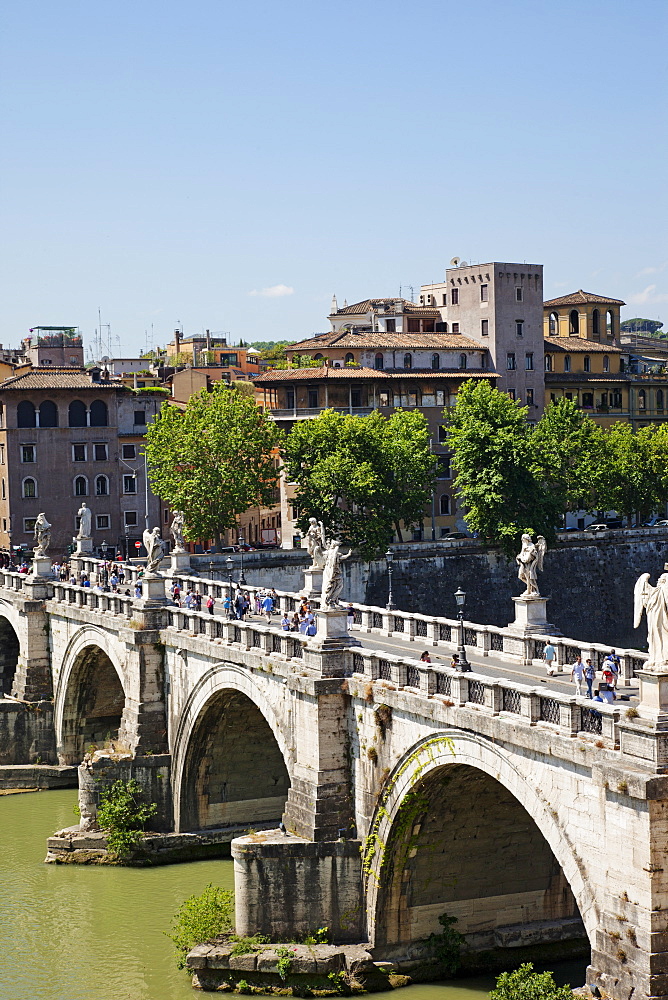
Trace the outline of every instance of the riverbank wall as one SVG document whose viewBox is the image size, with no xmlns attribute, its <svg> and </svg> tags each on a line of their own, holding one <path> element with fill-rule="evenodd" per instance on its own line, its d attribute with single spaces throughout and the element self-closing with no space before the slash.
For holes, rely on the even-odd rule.
<svg viewBox="0 0 668 1000">
<path fill-rule="evenodd" d="M 41 765 L 45 764 L 58 765 L 55 740 L 53 702 L 48 701 L 25 702 L 10 698 L 1 698 L 0 703 L 0 766 L 23 764 Z"/>
<path fill-rule="evenodd" d="M 654 582 L 668 560 L 668 528 L 611 531 L 598 535 L 588 532 L 563 533 L 546 557 L 544 571 L 539 577 L 540 593 L 548 598 L 548 617 L 564 634 L 574 638 L 626 648 L 646 648 L 646 628 L 633 629 L 633 587 L 639 575 L 649 571 Z M 505 626 L 515 618 L 511 598 L 523 589 L 517 578 L 517 566 L 497 549 L 483 546 L 473 539 L 450 541 L 444 539 L 434 543 L 416 542 L 394 545 L 392 584 L 394 605 L 401 610 L 456 618 L 454 592 L 460 587 L 467 593 L 466 618 L 477 623 Z M 310 561 L 304 550 L 262 550 L 243 555 L 243 568 L 246 581 L 252 586 L 273 586 L 280 590 L 299 592 L 303 587 L 303 574 Z M 388 575 L 385 559 L 366 562 L 355 556 L 343 563 L 344 583 L 342 599 L 383 608 L 388 600 Z M 225 556 L 192 556 L 193 567 L 203 576 L 209 576 L 211 562 L 216 577 L 226 581 Z M 237 580 L 241 564 L 240 555 L 234 554 L 232 578 Z"/>
</svg>

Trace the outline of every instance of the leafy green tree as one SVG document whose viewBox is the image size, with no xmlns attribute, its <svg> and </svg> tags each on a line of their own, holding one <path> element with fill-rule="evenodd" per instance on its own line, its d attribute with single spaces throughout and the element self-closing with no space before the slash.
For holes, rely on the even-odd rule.
<svg viewBox="0 0 668 1000">
<path fill-rule="evenodd" d="M 189 540 L 214 539 L 218 545 L 222 531 L 233 526 L 238 515 L 252 506 L 269 505 L 273 502 L 278 475 L 271 452 L 282 442 L 282 434 L 275 425 L 256 405 L 254 399 L 223 383 L 215 383 L 211 392 L 202 390 L 192 396 L 184 411 L 165 402 L 155 422 L 148 427 L 145 442 L 150 481 L 154 492 L 174 510 L 183 511 L 185 519 L 185 535 Z"/>
<path fill-rule="evenodd" d="M 553 972 L 535 973 L 531 963 L 525 963 L 513 972 L 504 972 L 497 979 L 496 988 L 492 990 L 489 996 L 489 1000 L 573 1000 L 573 993 L 570 986 L 559 987 L 554 981 Z"/>
<path fill-rule="evenodd" d="M 536 478 L 541 481 L 564 512 L 568 510 L 592 510 L 596 505 L 595 486 L 604 451 L 603 433 L 598 425 L 571 400 L 563 398 L 547 406 L 531 437 L 531 467 Z"/>
<path fill-rule="evenodd" d="M 626 320 L 620 324 L 620 331 L 627 333 L 639 333 L 660 338 L 665 337 L 666 333 L 660 329 L 664 324 L 660 321 L 637 317 Z"/>
<path fill-rule="evenodd" d="M 657 455 L 659 446 L 663 445 L 665 454 L 665 433 L 657 440 L 657 425 L 650 425 L 634 431 L 631 425 L 620 421 L 607 428 L 603 436 L 604 451 L 594 480 L 598 509 L 615 511 L 630 518 L 634 515 L 649 516 L 665 496 L 665 468 L 657 466 Z"/>
<path fill-rule="evenodd" d="M 172 925 L 172 933 L 168 935 L 176 946 L 178 968 L 185 968 L 185 960 L 189 951 L 198 944 L 203 943 L 219 935 L 232 932 L 234 924 L 234 892 L 222 889 L 209 884 L 201 894 L 191 896 L 181 905 L 174 918 Z"/>
<path fill-rule="evenodd" d="M 376 412 L 364 417 L 341 414 L 327 409 L 316 418 L 296 424 L 288 437 L 285 447 L 286 477 L 298 485 L 297 503 L 301 514 L 297 524 L 306 531 L 309 516 L 322 521 L 329 530 L 370 558 L 384 550 L 392 539 L 393 531 L 402 521 L 407 527 L 420 522 L 433 488 L 435 465 L 429 446 L 428 425 L 423 415 L 416 411 L 397 411 L 389 419 Z"/>
<path fill-rule="evenodd" d="M 105 831 L 108 851 L 115 859 L 124 860 L 130 856 L 140 841 L 142 832 L 148 821 L 157 812 L 157 805 L 153 803 L 147 804 L 141 802 L 141 787 L 135 779 L 124 781 L 119 779 L 101 792 L 97 818 L 101 829 Z"/>
<path fill-rule="evenodd" d="M 527 408 L 519 406 L 505 394 L 493 388 L 484 380 L 469 380 L 463 384 L 458 393 L 455 406 L 444 413 L 448 430 L 448 441 L 453 451 L 453 465 L 457 473 L 456 484 L 466 511 L 464 517 L 469 528 L 478 532 L 489 541 L 499 544 L 508 557 L 516 552 L 519 539 L 523 531 L 543 534 L 550 542 L 554 537 L 554 528 L 564 507 L 564 498 L 544 482 L 535 469 L 531 429 L 527 421 Z"/>
</svg>

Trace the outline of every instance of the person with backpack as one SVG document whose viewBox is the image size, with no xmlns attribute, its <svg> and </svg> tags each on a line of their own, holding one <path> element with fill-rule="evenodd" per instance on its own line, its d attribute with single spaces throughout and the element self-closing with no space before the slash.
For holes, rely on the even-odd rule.
<svg viewBox="0 0 668 1000">
<path fill-rule="evenodd" d="M 267 623 L 270 625 L 274 606 L 274 602 L 273 598 L 270 593 L 266 593 L 262 600 L 261 604 L 262 610 L 267 619 Z"/>
<path fill-rule="evenodd" d="M 593 698 L 593 683 L 596 678 L 596 669 L 593 664 L 591 659 L 587 659 L 586 662 L 584 672 L 584 678 L 587 685 L 587 696 L 591 701 Z"/>
</svg>

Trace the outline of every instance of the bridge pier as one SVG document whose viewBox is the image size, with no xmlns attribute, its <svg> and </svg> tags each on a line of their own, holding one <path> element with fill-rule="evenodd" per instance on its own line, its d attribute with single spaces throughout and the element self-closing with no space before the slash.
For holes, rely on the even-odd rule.
<svg viewBox="0 0 668 1000">
<path fill-rule="evenodd" d="M 20 650 L 11 692 L 14 697 L 22 701 L 33 702 L 47 700 L 53 697 L 52 672 L 49 645 L 49 617 L 45 609 L 44 601 L 40 599 L 27 599 L 19 595 L 13 606 L 19 617 L 20 641 Z"/>
</svg>

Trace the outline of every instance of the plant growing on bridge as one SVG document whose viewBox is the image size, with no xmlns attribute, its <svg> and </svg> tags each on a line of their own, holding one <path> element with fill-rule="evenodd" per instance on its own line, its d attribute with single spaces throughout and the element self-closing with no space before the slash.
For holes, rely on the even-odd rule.
<svg viewBox="0 0 668 1000">
<path fill-rule="evenodd" d="M 439 916 L 438 920 L 443 929 L 439 934 L 432 933 L 428 940 L 433 950 L 434 956 L 442 966 L 446 974 L 454 976 L 461 964 L 461 948 L 465 938 L 453 927 L 459 920 L 455 917 L 444 913 Z"/>
<path fill-rule="evenodd" d="M 178 952 L 177 963 L 179 968 L 185 968 L 185 960 L 188 952 L 196 945 L 211 939 L 221 934 L 228 933 L 233 929 L 234 911 L 234 892 L 222 889 L 209 884 L 201 894 L 192 896 L 185 900 L 175 915 L 172 925 L 172 933 L 167 935 L 174 943 Z"/>
<path fill-rule="evenodd" d="M 141 834 L 150 818 L 157 812 L 157 805 L 153 803 L 148 804 L 140 802 L 141 787 L 136 780 L 132 779 L 126 781 L 118 780 L 100 793 L 100 803 L 98 807 L 98 821 L 100 826 L 106 833 L 107 851 L 116 859 L 122 860 L 130 856 L 141 839 Z"/>
<path fill-rule="evenodd" d="M 490 992 L 490 1000 L 573 1000 L 573 993 L 569 985 L 561 987 L 554 982 L 553 973 L 548 971 L 541 973 L 533 972 L 533 963 L 525 963 L 513 972 L 504 972 L 497 979 L 496 988 Z"/>
<path fill-rule="evenodd" d="M 174 510 L 182 510 L 186 519 L 184 533 L 189 540 L 214 539 L 218 545 L 222 531 L 233 526 L 238 515 L 253 506 L 266 506 L 274 503 L 278 473 L 271 453 L 280 443 L 282 435 L 273 422 L 256 406 L 254 399 L 222 383 L 215 383 L 211 392 L 202 390 L 191 397 L 184 411 L 164 403 L 156 420 L 147 429 L 145 447 L 151 484 L 154 492 Z"/>
</svg>

